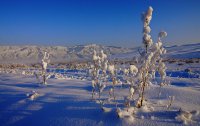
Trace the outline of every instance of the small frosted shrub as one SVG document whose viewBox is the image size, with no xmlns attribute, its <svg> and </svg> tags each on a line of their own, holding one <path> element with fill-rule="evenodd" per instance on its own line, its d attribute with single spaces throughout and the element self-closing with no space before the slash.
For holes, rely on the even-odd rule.
<svg viewBox="0 0 200 126">
<path fill-rule="evenodd" d="M 98 99 L 101 106 L 102 108 L 103 104 L 103 100 L 101 99 L 101 95 L 106 86 L 105 82 L 107 81 L 107 73 L 106 73 L 108 66 L 107 56 L 103 51 L 102 49 L 99 55 L 97 55 L 97 53 L 94 49 L 93 56 L 93 64 L 89 67 L 91 67 L 92 83 L 92 99 L 94 99 L 95 92 L 98 92 Z"/>
<path fill-rule="evenodd" d="M 39 83 L 41 82 L 40 77 L 42 77 L 42 84 L 46 85 L 48 83 L 46 81 L 48 77 L 48 75 L 46 75 L 46 73 L 47 67 L 50 61 L 49 54 L 50 53 L 45 52 L 41 61 L 42 71 L 40 72 L 36 72 L 36 71 L 32 74 L 34 74 L 36 78 Z"/>
<path fill-rule="evenodd" d="M 43 82 L 42 80 L 43 84 L 47 84 L 46 79 L 46 75 L 47 77 L 46 72 L 47 66 L 50 61 L 49 57 L 49 53 L 45 52 L 42 60 L 42 72 Z"/>
</svg>

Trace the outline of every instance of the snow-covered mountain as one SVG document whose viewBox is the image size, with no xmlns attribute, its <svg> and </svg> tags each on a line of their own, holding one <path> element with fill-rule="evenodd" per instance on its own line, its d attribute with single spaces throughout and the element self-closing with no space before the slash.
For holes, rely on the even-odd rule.
<svg viewBox="0 0 200 126">
<path fill-rule="evenodd" d="M 50 53 L 51 62 L 65 62 L 78 61 L 82 61 L 91 59 L 91 54 L 93 53 L 93 49 L 100 51 L 102 48 L 109 56 L 109 58 L 130 59 L 138 55 L 138 49 L 141 47 L 133 48 L 127 48 L 111 46 L 105 46 L 93 44 L 89 44 L 91 45 L 81 45 L 69 47 L 61 46 L 0 46 L 0 63 L 36 63 L 40 61 L 44 51 L 46 51 Z M 191 44 L 185 45 L 166 47 L 167 51 L 166 57 L 169 58 L 200 58 L 200 43 L 196 43 L 198 44 Z"/>
<path fill-rule="evenodd" d="M 50 56 L 51 62 L 65 62 L 76 61 L 89 60 L 91 57 L 92 52 L 93 54 L 93 49 L 95 49 L 98 51 L 102 49 L 108 54 L 110 55 L 117 54 L 122 54 L 127 53 L 132 51 L 132 49 L 119 47 L 109 46 L 104 46 L 93 44 L 89 44 L 91 45 L 81 45 L 69 47 L 59 46 L 45 46 L 47 47 L 41 46 L 0 46 L 0 63 L 36 63 L 40 61 L 44 51 L 46 51 L 50 53 Z"/>
</svg>

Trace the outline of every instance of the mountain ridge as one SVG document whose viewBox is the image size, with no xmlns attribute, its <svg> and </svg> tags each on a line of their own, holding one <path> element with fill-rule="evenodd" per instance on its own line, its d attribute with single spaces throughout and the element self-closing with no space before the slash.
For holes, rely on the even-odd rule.
<svg viewBox="0 0 200 126">
<path fill-rule="evenodd" d="M 107 46 L 95 44 L 90 44 L 88 45 L 84 45 L 68 46 L 70 47 L 64 46 L 37 46 L 33 45 L 29 46 L 30 45 L 18 46 L 0 46 L 0 63 L 37 63 L 41 61 L 42 56 L 44 52 L 45 51 L 49 52 L 51 60 L 51 62 L 65 62 L 82 61 L 86 61 L 91 59 L 94 48 L 97 51 L 104 50 L 107 55 L 111 58 L 119 58 L 123 59 L 126 58 L 130 59 L 138 55 L 138 49 L 142 47 L 129 48 L 113 46 Z M 166 47 L 167 51 L 166 57 L 171 58 L 200 58 L 200 43 L 196 43 L 198 44 L 191 44 Z"/>
</svg>

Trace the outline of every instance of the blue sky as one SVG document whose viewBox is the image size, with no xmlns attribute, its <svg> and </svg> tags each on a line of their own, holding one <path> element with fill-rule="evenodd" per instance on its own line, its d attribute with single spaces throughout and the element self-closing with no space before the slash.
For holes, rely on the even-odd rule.
<svg viewBox="0 0 200 126">
<path fill-rule="evenodd" d="M 92 43 L 128 47 L 132 47 L 142 45 L 142 30 L 141 13 L 150 6 L 154 7 L 153 18 L 150 25 L 152 29 L 152 34 L 154 41 L 156 41 L 158 32 L 162 30 L 167 30 L 168 36 L 165 40 L 167 45 L 194 43 L 200 42 L 200 0 L 0 0 L 0 45 L 61 45 L 70 46 L 80 44 L 88 44 Z"/>
</svg>

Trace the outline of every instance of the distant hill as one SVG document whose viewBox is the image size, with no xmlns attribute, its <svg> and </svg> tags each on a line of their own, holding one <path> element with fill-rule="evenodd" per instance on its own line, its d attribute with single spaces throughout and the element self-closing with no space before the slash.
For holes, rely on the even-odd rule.
<svg viewBox="0 0 200 126">
<path fill-rule="evenodd" d="M 51 62 L 62 62 L 81 61 L 85 61 L 90 60 L 94 49 L 98 51 L 99 51 L 103 49 L 109 56 L 109 58 L 128 59 L 130 59 L 138 55 L 138 51 L 139 47 L 137 48 L 127 48 L 111 46 L 105 46 L 93 44 L 89 44 L 91 45 L 79 45 L 70 47 L 60 46 L 0 46 L 0 63 L 36 63 L 40 62 L 41 59 L 44 52 L 45 51 L 49 52 L 51 57 Z M 167 51 L 166 58 L 200 58 L 200 43 L 196 44 L 192 44 L 176 46 L 166 47 Z"/>
<path fill-rule="evenodd" d="M 192 44 L 182 45 L 176 46 L 166 47 L 167 51 L 167 52 L 166 56 L 170 58 L 180 59 L 195 58 L 200 58 L 200 43 L 196 43 L 198 44 Z"/>
<path fill-rule="evenodd" d="M 132 50 L 128 48 L 116 47 L 108 46 L 104 46 L 93 44 L 89 44 L 91 45 L 81 45 L 69 47 L 59 46 L 0 46 L 0 63 L 36 63 L 40 61 L 45 50 L 46 51 L 50 53 L 50 56 L 51 62 L 63 62 L 78 61 L 87 60 L 91 59 L 92 54 L 94 49 L 98 51 L 102 50 L 102 49 L 109 55 L 118 54 L 122 54 L 127 53 L 132 51 Z"/>
</svg>

